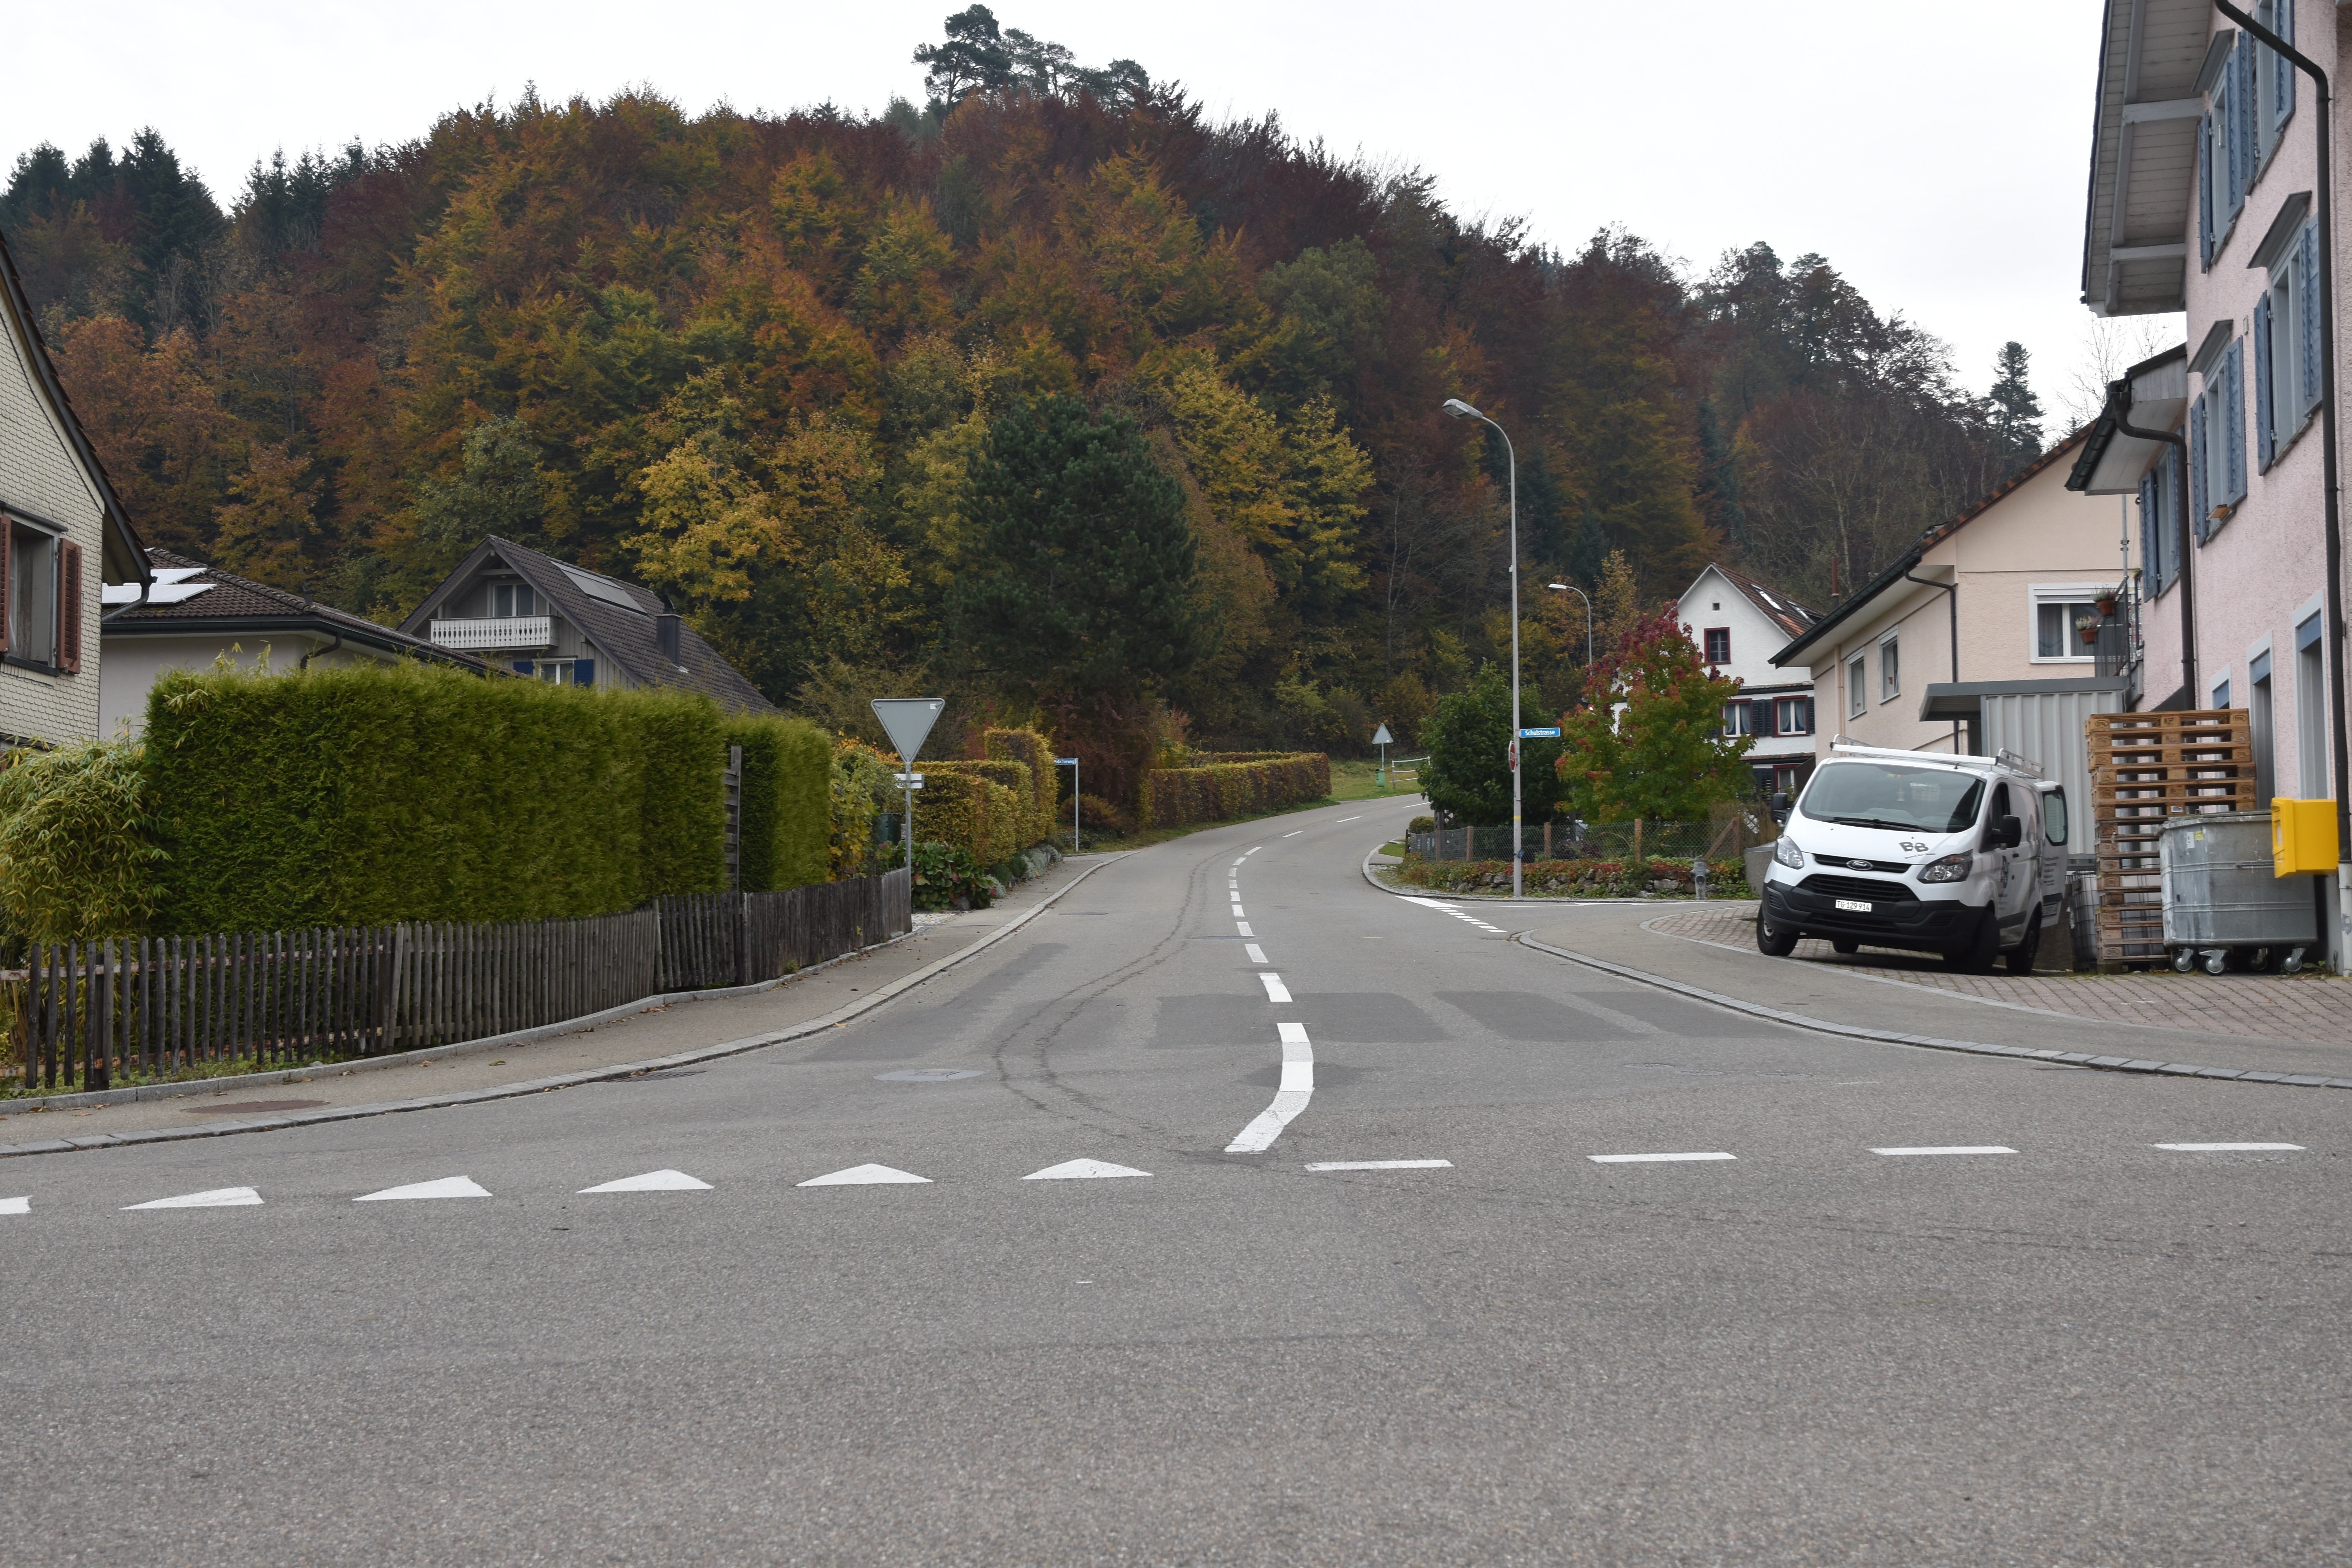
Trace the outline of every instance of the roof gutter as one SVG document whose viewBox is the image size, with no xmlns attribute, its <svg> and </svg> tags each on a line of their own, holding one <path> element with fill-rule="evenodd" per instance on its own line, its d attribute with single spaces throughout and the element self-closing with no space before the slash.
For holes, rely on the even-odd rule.
<svg viewBox="0 0 2352 1568">
<path fill-rule="evenodd" d="M 2215 0 L 2217 9 L 2311 79 L 2315 86 L 2316 220 L 2319 240 L 2319 299 L 2322 353 L 2323 490 L 2328 624 L 2329 707 L 2339 867 L 2352 859 L 2352 766 L 2347 763 L 2347 738 L 2344 714 L 2346 623 L 2342 592 L 2343 557 L 2339 501 L 2333 270 L 2335 235 L 2332 209 L 2332 102 L 2328 78 L 2319 66 L 2229 0 Z"/>
</svg>

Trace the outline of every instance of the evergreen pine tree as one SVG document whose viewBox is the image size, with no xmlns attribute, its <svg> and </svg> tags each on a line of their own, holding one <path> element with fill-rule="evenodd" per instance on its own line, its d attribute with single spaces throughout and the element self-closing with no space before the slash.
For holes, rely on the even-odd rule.
<svg viewBox="0 0 2352 1568">
<path fill-rule="evenodd" d="M 1990 427 L 1995 445 L 1998 463 L 2004 478 L 2041 455 L 2042 410 L 2028 382 L 2029 352 L 2021 343 L 2013 340 L 2005 343 L 1995 358 L 1997 377 L 1988 395 Z"/>
</svg>

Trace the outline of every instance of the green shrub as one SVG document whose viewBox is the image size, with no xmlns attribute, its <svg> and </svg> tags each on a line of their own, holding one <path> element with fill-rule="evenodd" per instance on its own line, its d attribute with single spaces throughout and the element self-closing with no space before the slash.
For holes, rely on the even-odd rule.
<svg viewBox="0 0 2352 1568">
<path fill-rule="evenodd" d="M 983 732 L 983 748 L 989 760 L 1020 763 L 1032 774 L 1029 793 L 1034 807 L 1032 821 L 1024 835 L 1025 845 L 1049 842 L 1057 827 L 1058 768 L 1050 738 L 1032 729 L 990 728 Z"/>
<path fill-rule="evenodd" d="M 1531 894 L 1584 897 L 1633 897 L 1666 891 L 1656 884 L 1671 883 L 1675 892 L 1689 893 L 1694 890 L 1694 871 L 1688 858 L 1533 860 L 1526 865 L 1522 879 L 1523 889 Z M 1511 883 L 1511 864 L 1507 859 L 1459 861 L 1408 857 L 1396 870 L 1400 880 L 1433 890 L 1507 889 Z M 1744 861 L 1734 858 L 1710 860 L 1710 897 L 1717 899 L 1747 899 L 1754 896 L 1746 882 Z"/>
<path fill-rule="evenodd" d="M 877 820 L 883 812 L 901 809 L 902 796 L 894 784 L 895 769 L 890 760 L 863 742 L 844 738 L 835 741 L 832 752 L 828 868 L 832 880 L 867 875 L 876 855 L 875 834 Z"/>
<path fill-rule="evenodd" d="M 1020 796 L 980 770 L 1009 764 L 950 763 L 925 764 L 925 786 L 915 797 L 916 835 L 921 842 L 948 844 L 968 852 L 982 868 L 996 865 L 1027 847 L 1020 841 L 1029 809 Z"/>
<path fill-rule="evenodd" d="M 724 742 L 744 748 L 740 840 L 740 887 L 746 891 L 770 891 L 826 880 L 830 873 L 832 742 L 825 731 L 804 721 L 767 715 L 736 715 L 725 720 Z"/>
<path fill-rule="evenodd" d="M 1330 763 L 1324 753 L 1202 753 L 1200 765 L 1176 769 L 1156 769 L 1145 773 L 1136 813 L 1143 827 L 1169 826 L 1260 815 L 1330 795 Z"/>
<path fill-rule="evenodd" d="M 152 795 L 146 786 L 141 742 L 111 740 L 41 752 L 13 752 L 0 776 L 0 934 L 52 942 L 141 933 L 152 912 L 161 852 L 152 837 Z"/>
<path fill-rule="evenodd" d="M 681 691 L 585 689 L 523 680 L 485 679 L 435 667 L 378 665 L 262 676 L 226 671 L 166 674 L 151 692 L 144 759 L 164 861 L 154 929 L 165 931 L 214 931 L 417 920 L 488 921 L 597 914 L 632 909 L 656 894 L 713 890 L 723 885 L 723 720 L 709 700 Z"/>
</svg>

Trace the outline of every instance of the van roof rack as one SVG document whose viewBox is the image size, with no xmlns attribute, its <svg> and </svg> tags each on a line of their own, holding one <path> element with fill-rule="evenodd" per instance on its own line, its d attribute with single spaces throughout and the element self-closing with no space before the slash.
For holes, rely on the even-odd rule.
<svg viewBox="0 0 2352 1568">
<path fill-rule="evenodd" d="M 1832 747 L 1838 752 L 1855 756 L 1895 760 L 1915 763 L 1925 763 L 1963 767 L 1986 768 L 1995 765 L 1994 759 L 1965 753 L 1922 752 L 1871 745 L 1838 734 L 1832 738 Z"/>
</svg>

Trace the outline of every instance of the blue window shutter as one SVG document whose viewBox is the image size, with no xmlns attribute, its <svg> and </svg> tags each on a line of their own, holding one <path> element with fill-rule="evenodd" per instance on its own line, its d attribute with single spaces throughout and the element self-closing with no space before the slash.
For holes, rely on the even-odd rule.
<svg viewBox="0 0 2352 1568">
<path fill-rule="evenodd" d="M 2215 233 L 2214 173 L 2212 149 L 2212 116 L 2210 110 L 2200 121 L 2198 135 L 2198 197 L 2199 228 L 2201 262 L 2210 267 L 2213 255 Z"/>
<path fill-rule="evenodd" d="M 2274 88 L 2273 111 L 2273 128 L 2284 125 L 2294 111 L 2297 69 L 2283 56 L 2274 56 Z M 2283 40 L 2291 45 L 2294 43 L 2294 0 L 2285 0 L 2275 7 L 2271 27 Z"/>
<path fill-rule="evenodd" d="M 2259 96 L 2255 78 L 2255 47 L 2250 38 L 2242 38 L 2231 60 L 2237 79 L 2231 96 L 2233 114 L 2232 144 L 2238 154 L 2241 200 L 2251 189 L 2258 170 L 2260 152 L 2259 130 Z"/>
<path fill-rule="evenodd" d="M 2254 342 L 2257 451 L 2260 469 L 2266 472 L 2275 455 L 2272 388 L 2272 315 L 2270 296 L 2266 292 L 2255 304 L 2252 332 Z"/>
<path fill-rule="evenodd" d="M 2221 413 L 2224 422 L 2223 441 L 2225 475 L 2223 501 L 2233 505 L 2246 494 L 2243 339 L 2232 341 L 2225 357 L 2224 392 Z"/>
<path fill-rule="evenodd" d="M 594 659 L 583 658 L 574 660 L 574 684 L 581 686 L 593 686 L 594 682 L 595 664 Z"/>
<path fill-rule="evenodd" d="M 2148 591 L 2150 597 L 2162 594 L 2164 584 L 2158 543 L 2158 517 L 2156 474 L 2152 471 L 2141 479 L 2139 500 L 2142 531 L 2141 552 L 2144 571 L 2149 584 Z M 2201 427 L 2201 423 L 2195 418 L 2195 410 L 2192 405 L 2192 427 Z"/>
<path fill-rule="evenodd" d="M 2189 456 L 2190 504 L 2199 537 L 2204 534 L 2204 521 L 2209 510 L 2209 489 L 2206 401 L 2200 396 L 2191 402 L 2189 412 Z M 2155 511 L 2160 516 L 2163 510 L 2163 497 L 2159 490 L 2155 500 Z"/>
<path fill-rule="evenodd" d="M 2321 352 L 2316 223 L 2306 225 L 2300 236 L 2296 249 L 2298 331 L 2297 418 L 2316 405 L 2321 396 Z"/>
</svg>

